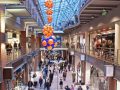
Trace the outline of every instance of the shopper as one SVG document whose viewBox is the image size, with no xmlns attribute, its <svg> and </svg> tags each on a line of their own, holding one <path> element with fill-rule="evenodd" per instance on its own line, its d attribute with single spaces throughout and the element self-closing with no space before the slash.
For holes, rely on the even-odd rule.
<svg viewBox="0 0 120 90">
<path fill-rule="evenodd" d="M 12 52 L 12 45 L 10 43 L 8 48 L 9 50 L 9 56 Z"/>
<path fill-rule="evenodd" d="M 63 64 L 60 65 L 59 73 L 62 73 L 63 69 Z"/>
<path fill-rule="evenodd" d="M 72 65 L 68 64 L 68 70 L 70 71 L 71 66 Z"/>
<path fill-rule="evenodd" d="M 34 78 L 37 76 L 35 72 L 33 75 L 33 79 Z"/>
<path fill-rule="evenodd" d="M 39 70 L 41 70 L 42 64 L 42 60 L 40 60 L 39 63 Z"/>
<path fill-rule="evenodd" d="M 77 90 L 83 90 L 81 86 L 79 86 Z"/>
<path fill-rule="evenodd" d="M 75 82 L 76 74 L 74 70 L 72 73 L 72 82 L 74 83 Z"/>
<path fill-rule="evenodd" d="M 20 51 L 21 49 L 21 44 L 19 42 L 18 47 Z"/>
<path fill-rule="evenodd" d="M 63 82 L 61 78 L 59 84 L 60 85 L 60 89 L 63 89 Z"/>
<path fill-rule="evenodd" d="M 87 84 L 86 89 L 87 90 L 89 90 L 89 86 Z"/>
<path fill-rule="evenodd" d="M 74 90 L 74 86 L 72 84 L 70 90 Z"/>
<path fill-rule="evenodd" d="M 53 80 L 53 71 L 52 73 L 50 69 L 49 80 L 50 78 L 50 87 L 51 85 L 51 84 Z"/>
<path fill-rule="evenodd" d="M 37 85 L 37 80 L 35 76 L 34 81 L 34 86 L 36 89 Z"/>
<path fill-rule="evenodd" d="M 66 70 L 64 70 L 63 74 L 63 78 L 65 82 L 67 74 Z"/>
<path fill-rule="evenodd" d="M 50 90 L 50 84 L 49 79 L 48 79 L 45 84 L 45 85 L 47 89 L 48 90 Z"/>
<path fill-rule="evenodd" d="M 32 81 L 28 81 L 28 89 L 31 89 L 33 85 L 33 82 Z"/>
<path fill-rule="evenodd" d="M 39 80 L 40 88 L 43 82 L 43 80 L 41 76 L 40 76 Z"/>
<path fill-rule="evenodd" d="M 66 47 L 69 48 L 69 44 L 70 43 L 66 42 Z"/>
<path fill-rule="evenodd" d="M 33 84 L 36 89 L 37 83 L 37 74 L 35 72 L 33 75 L 33 81 L 34 79 Z"/>
<path fill-rule="evenodd" d="M 70 90 L 69 86 L 67 85 L 65 88 L 65 90 Z"/>
<path fill-rule="evenodd" d="M 16 42 L 15 41 L 13 46 L 14 46 L 15 51 L 17 51 L 17 47 L 18 47 Z"/>
</svg>

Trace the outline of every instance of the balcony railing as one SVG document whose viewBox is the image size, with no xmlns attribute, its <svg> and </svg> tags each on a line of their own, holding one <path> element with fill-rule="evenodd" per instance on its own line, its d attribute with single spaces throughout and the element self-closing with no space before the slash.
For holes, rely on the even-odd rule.
<svg viewBox="0 0 120 90">
<path fill-rule="evenodd" d="M 18 49 L 12 49 L 11 51 L 7 51 L 7 58 L 8 62 L 14 61 L 15 60 L 19 58 L 23 55 L 23 50 L 21 49 L 22 50 Z M 26 54 L 32 52 L 31 49 L 32 48 L 27 48 L 26 53 Z"/>
<path fill-rule="evenodd" d="M 76 51 L 77 52 L 83 53 L 94 57 L 98 59 L 103 60 L 103 61 L 111 63 L 111 64 L 120 65 L 120 49 L 116 50 L 118 51 L 116 53 L 114 48 L 109 48 L 101 47 L 97 48 L 82 46 L 84 47 L 78 48 L 69 48 Z"/>
</svg>

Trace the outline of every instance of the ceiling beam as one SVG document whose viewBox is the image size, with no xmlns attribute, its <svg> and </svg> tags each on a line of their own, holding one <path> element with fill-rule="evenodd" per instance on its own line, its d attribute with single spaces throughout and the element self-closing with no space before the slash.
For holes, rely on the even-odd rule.
<svg viewBox="0 0 120 90">
<path fill-rule="evenodd" d="M 116 8 L 118 6 L 116 5 L 109 5 L 105 4 L 107 5 L 103 5 L 99 4 L 101 5 L 93 4 L 91 4 L 87 7 L 97 7 L 95 8 L 100 7 L 102 8 L 107 7 Z"/>
<path fill-rule="evenodd" d="M 82 14 L 86 14 L 95 15 L 100 15 L 102 13 L 100 12 L 87 12 L 83 11 Z"/>
<path fill-rule="evenodd" d="M 112 8 L 92 8 L 88 7 L 84 10 L 103 10 L 104 9 L 108 11 L 108 10 L 112 10 Z"/>
</svg>

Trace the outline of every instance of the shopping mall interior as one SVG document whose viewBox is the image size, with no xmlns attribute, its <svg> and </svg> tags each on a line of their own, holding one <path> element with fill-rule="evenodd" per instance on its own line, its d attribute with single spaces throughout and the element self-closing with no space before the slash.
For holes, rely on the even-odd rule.
<svg viewBox="0 0 120 90">
<path fill-rule="evenodd" d="M 120 0 L 0 0 L 0 90 L 120 90 Z"/>
</svg>

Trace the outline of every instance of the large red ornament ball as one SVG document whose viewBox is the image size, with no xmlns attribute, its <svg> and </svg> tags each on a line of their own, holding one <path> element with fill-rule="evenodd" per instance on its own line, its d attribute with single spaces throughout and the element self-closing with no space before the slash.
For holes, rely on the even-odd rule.
<svg viewBox="0 0 120 90">
<path fill-rule="evenodd" d="M 45 25 L 42 31 L 45 36 L 45 37 L 49 38 L 48 37 L 52 36 L 53 32 L 53 27 L 48 25 Z"/>
<path fill-rule="evenodd" d="M 52 21 L 53 20 L 51 15 L 50 14 L 47 18 L 48 22 L 51 23 Z"/>
<path fill-rule="evenodd" d="M 48 45 L 47 44 L 47 43 L 44 39 L 42 42 L 43 47 L 44 46 Z"/>
<path fill-rule="evenodd" d="M 52 15 L 53 14 L 53 10 L 51 9 L 47 9 L 46 12 L 47 15 Z"/>
<path fill-rule="evenodd" d="M 54 43 L 53 39 L 49 39 L 48 42 L 49 45 L 55 44 Z"/>
<path fill-rule="evenodd" d="M 48 0 L 45 2 L 45 6 L 48 8 L 52 8 L 53 6 L 53 1 L 52 0 Z"/>
<path fill-rule="evenodd" d="M 48 46 L 47 48 L 48 50 L 52 50 L 52 46 Z"/>
</svg>

